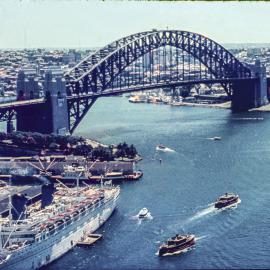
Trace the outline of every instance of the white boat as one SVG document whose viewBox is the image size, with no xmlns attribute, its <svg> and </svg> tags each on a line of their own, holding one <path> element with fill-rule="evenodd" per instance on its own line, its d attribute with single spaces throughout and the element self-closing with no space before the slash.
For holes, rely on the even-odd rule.
<svg viewBox="0 0 270 270">
<path fill-rule="evenodd" d="M 156 146 L 156 151 L 167 152 L 174 152 L 174 150 L 165 146 L 161 144 L 160 144 Z"/>
<path fill-rule="evenodd" d="M 125 177 L 123 173 L 124 172 L 107 172 L 106 174 L 105 172 L 104 180 L 121 180 L 125 179 Z"/>
<path fill-rule="evenodd" d="M 219 136 L 215 136 L 215 137 L 206 138 L 209 140 L 221 140 L 223 138 Z"/>
<path fill-rule="evenodd" d="M 143 218 L 147 216 L 149 212 L 147 208 L 143 208 L 139 211 L 138 216 L 139 218 Z"/>
<path fill-rule="evenodd" d="M 139 95 L 132 96 L 129 98 L 129 102 L 134 103 L 146 103 L 147 101 L 147 97 L 143 94 Z"/>
<path fill-rule="evenodd" d="M 101 188 L 93 186 L 71 188 L 63 187 L 58 187 L 55 192 L 51 192 L 52 188 L 45 187 L 42 191 L 42 201 L 32 205 L 28 206 L 26 210 L 21 209 L 26 206 L 25 196 L 21 195 L 13 202 L 13 196 L 9 196 L 10 205 L 16 207 L 16 201 L 19 202 L 17 210 L 12 212 L 10 209 L 8 218 L 0 218 L 0 269 L 11 270 L 22 270 L 37 269 L 50 263 L 69 251 L 86 235 L 95 231 L 110 217 L 116 206 L 120 191 L 119 187 L 105 186 Z M 47 195 L 43 197 L 43 192 Z"/>
</svg>

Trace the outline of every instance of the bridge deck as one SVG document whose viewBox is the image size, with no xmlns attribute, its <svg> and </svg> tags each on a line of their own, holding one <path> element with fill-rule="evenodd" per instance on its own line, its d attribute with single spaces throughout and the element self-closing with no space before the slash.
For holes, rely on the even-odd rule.
<svg viewBox="0 0 270 270">
<path fill-rule="evenodd" d="M 88 93 L 72 94 L 73 95 L 67 97 L 68 100 L 80 99 L 87 98 L 95 98 L 109 96 L 126 93 L 141 91 L 153 90 L 158 88 L 175 87 L 186 85 L 190 85 L 194 84 L 203 83 L 207 84 L 212 83 L 224 83 L 250 80 L 248 81 L 257 80 L 257 78 L 224 78 L 222 79 L 201 79 L 192 81 L 188 80 L 184 81 L 168 82 L 163 82 L 150 84 L 134 85 L 130 85 L 126 87 L 116 88 L 107 89 L 101 92 L 92 93 Z"/>
<path fill-rule="evenodd" d="M 4 103 L 0 103 L 0 109 L 5 109 L 10 108 L 21 107 L 33 105 L 38 104 L 44 103 L 45 101 L 45 99 L 43 98 L 38 98 L 40 99 L 23 100 L 19 101 L 15 101 Z"/>
</svg>

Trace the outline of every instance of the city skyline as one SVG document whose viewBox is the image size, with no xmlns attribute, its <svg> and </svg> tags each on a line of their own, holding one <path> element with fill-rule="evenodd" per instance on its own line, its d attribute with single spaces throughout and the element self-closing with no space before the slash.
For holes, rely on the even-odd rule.
<svg viewBox="0 0 270 270">
<path fill-rule="evenodd" d="M 103 46 L 126 35 L 153 29 L 170 29 L 185 30 L 200 33 L 220 43 L 268 43 L 268 19 L 270 11 L 270 3 L 261 2 L 243 3 L 236 2 L 224 3 L 188 2 L 160 3 L 156 2 L 116 1 L 69 1 L 65 0 L 53 1 L 27 0 L 29 1 L 10 0 L 12 1 L 1 1 L 0 6 L 1 25 L 0 34 L 2 40 L 0 48 L 63 48 L 74 47 L 78 48 L 99 47 Z"/>
</svg>

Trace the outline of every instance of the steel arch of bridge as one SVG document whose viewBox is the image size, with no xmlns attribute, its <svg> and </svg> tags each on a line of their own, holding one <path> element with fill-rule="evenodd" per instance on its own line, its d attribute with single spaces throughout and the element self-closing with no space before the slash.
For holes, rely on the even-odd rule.
<svg viewBox="0 0 270 270">
<path fill-rule="evenodd" d="M 251 70 L 244 65 L 223 47 L 214 41 L 202 35 L 186 31 L 168 30 L 161 30 L 159 31 L 153 30 L 129 36 L 116 41 L 99 50 L 83 60 L 66 74 L 69 113 L 70 131 L 72 133 L 92 105 L 100 93 L 100 97 L 106 89 L 110 88 L 116 77 L 120 74 L 130 65 L 145 54 L 164 46 L 171 46 L 182 50 L 201 62 L 209 71 L 214 76 L 215 80 L 221 80 L 241 78 L 252 78 Z"/>
</svg>

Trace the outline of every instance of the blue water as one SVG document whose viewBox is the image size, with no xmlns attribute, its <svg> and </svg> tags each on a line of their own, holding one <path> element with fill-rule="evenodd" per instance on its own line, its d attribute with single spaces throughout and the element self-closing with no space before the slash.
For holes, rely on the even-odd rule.
<svg viewBox="0 0 270 270">
<path fill-rule="evenodd" d="M 118 209 L 104 226 L 98 231 L 104 234 L 104 239 L 89 249 L 76 248 L 46 268 L 51 270 L 66 269 L 132 269 L 231 268 L 270 268 L 270 217 L 269 212 L 270 202 L 269 198 L 270 188 L 269 174 L 270 170 L 270 114 L 257 112 L 238 114 L 233 114 L 228 110 L 203 108 L 173 107 L 164 105 L 130 104 L 125 97 L 112 97 L 98 100 L 78 128 L 77 134 L 95 138 L 105 143 L 115 143 L 124 141 L 135 144 L 143 159 L 137 166 L 145 172 L 141 181 L 130 183 L 123 183 Z M 155 255 L 160 244 L 168 238 L 179 232 L 194 233 L 198 239 L 196 246 L 193 250 L 179 256 L 159 258 Z M 219 212 L 214 211 L 211 203 L 220 195 L 228 191 L 238 193 L 242 201 L 236 209 Z M 140 222 L 134 217 L 142 207 L 148 207 L 153 218 Z M 155 153 L 155 147 L 159 142 L 175 150 L 174 153 Z M 206 138 L 221 135 L 222 141 L 214 141 Z M 162 163 L 158 162 L 161 157 Z"/>
</svg>

